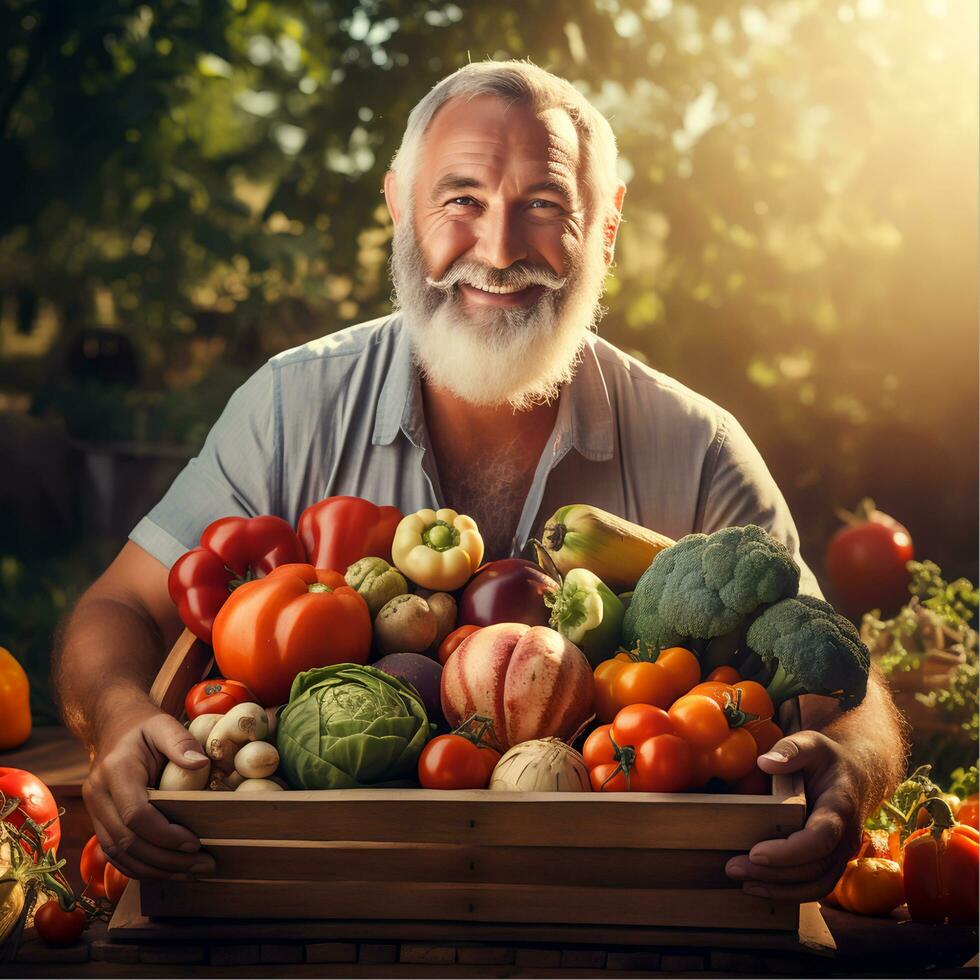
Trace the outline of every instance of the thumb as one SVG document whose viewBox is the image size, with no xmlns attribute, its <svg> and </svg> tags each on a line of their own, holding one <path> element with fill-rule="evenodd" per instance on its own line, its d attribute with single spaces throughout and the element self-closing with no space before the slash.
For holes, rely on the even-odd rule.
<svg viewBox="0 0 980 980">
<path fill-rule="evenodd" d="M 187 729 L 171 716 L 162 712 L 151 719 L 144 729 L 147 738 L 154 748 L 180 767 L 187 769 L 197 769 L 211 761 L 202 751 L 200 743 L 191 735 Z"/>
<path fill-rule="evenodd" d="M 781 738 L 765 753 L 758 758 L 759 768 L 768 773 L 790 773 L 807 768 L 823 755 L 827 750 L 825 737 L 816 732 L 803 732 Z"/>
</svg>

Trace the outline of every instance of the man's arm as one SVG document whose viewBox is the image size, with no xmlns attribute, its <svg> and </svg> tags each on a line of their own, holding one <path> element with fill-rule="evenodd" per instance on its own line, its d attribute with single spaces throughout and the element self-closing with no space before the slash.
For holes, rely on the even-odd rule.
<svg viewBox="0 0 980 980">
<path fill-rule="evenodd" d="M 726 868 L 728 875 L 744 882 L 744 890 L 750 894 L 786 901 L 811 901 L 829 895 L 847 862 L 857 850 L 863 825 L 870 812 L 895 789 L 904 772 L 906 747 L 900 715 L 883 680 L 874 670 L 869 679 L 867 694 L 860 707 L 842 713 L 833 699 L 810 695 L 801 698 L 801 732 L 778 741 L 759 761 L 760 768 L 771 774 L 803 771 L 809 812 L 805 827 L 784 840 L 766 840 L 754 846 L 747 856 L 732 857 Z"/>
<path fill-rule="evenodd" d="M 167 652 L 183 628 L 167 589 L 167 568 L 137 545 L 129 541 L 103 575 L 86 591 L 59 632 L 53 659 L 55 688 L 65 722 L 87 744 L 93 762 L 82 792 L 100 843 L 112 862 L 133 878 L 160 877 L 211 870 L 214 861 L 199 853 L 200 843 L 190 831 L 171 823 L 147 801 L 146 787 L 155 781 L 167 759 L 190 769 L 208 764 L 200 746 L 181 725 L 150 702 L 147 692 Z"/>
</svg>

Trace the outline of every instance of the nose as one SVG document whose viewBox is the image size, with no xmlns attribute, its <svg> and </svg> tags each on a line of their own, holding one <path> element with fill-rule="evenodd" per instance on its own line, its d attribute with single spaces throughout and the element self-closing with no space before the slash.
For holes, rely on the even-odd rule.
<svg viewBox="0 0 980 980">
<path fill-rule="evenodd" d="M 478 240 L 474 253 L 476 259 L 495 268 L 504 269 L 527 257 L 527 246 L 521 220 L 513 215 L 508 208 L 490 208 L 479 221 Z"/>
</svg>

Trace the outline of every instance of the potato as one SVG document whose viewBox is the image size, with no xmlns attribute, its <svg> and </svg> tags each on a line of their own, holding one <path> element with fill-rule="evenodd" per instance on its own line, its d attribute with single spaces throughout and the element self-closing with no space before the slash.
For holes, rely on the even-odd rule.
<svg viewBox="0 0 980 980">
<path fill-rule="evenodd" d="M 378 653 L 383 656 L 395 652 L 407 652 L 420 653 L 431 646 L 437 635 L 439 626 L 438 619 L 426 600 L 414 595 L 401 595 L 392 599 L 383 606 L 375 621 L 374 639 Z"/>
<path fill-rule="evenodd" d="M 455 599 L 449 594 L 445 592 L 438 592 L 432 594 L 426 601 L 436 617 L 438 626 L 436 637 L 432 645 L 433 648 L 437 648 L 449 633 L 455 629 L 457 620 L 457 605 Z"/>
</svg>

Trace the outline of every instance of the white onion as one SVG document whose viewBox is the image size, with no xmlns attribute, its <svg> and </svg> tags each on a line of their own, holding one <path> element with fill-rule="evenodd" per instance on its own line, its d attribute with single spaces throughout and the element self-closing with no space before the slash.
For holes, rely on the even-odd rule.
<svg viewBox="0 0 980 980">
<path fill-rule="evenodd" d="M 582 756 L 559 738 L 547 737 L 524 742 L 514 746 L 505 753 L 494 768 L 489 787 L 492 790 L 536 792 L 590 792 L 591 788 L 588 771 Z"/>
</svg>

